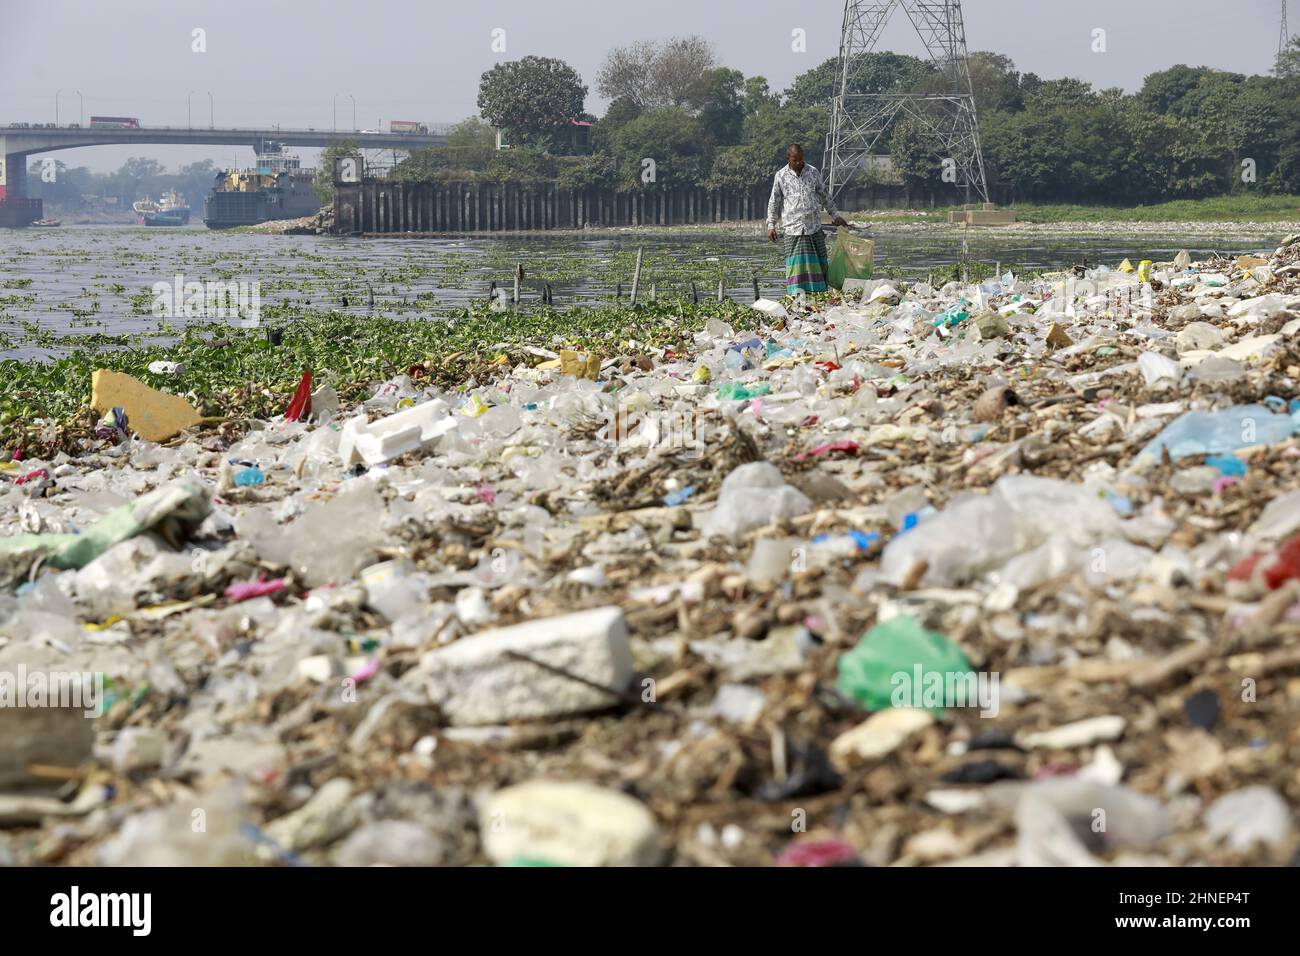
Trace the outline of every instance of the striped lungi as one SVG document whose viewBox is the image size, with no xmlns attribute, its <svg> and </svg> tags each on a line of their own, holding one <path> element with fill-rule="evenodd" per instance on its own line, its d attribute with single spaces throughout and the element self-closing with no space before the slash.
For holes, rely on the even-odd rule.
<svg viewBox="0 0 1300 956">
<path fill-rule="evenodd" d="M 787 291 L 791 296 L 801 293 L 822 292 L 827 291 L 826 276 L 828 260 L 824 230 L 819 230 L 811 235 L 786 235 L 784 242 L 787 272 Z"/>
</svg>

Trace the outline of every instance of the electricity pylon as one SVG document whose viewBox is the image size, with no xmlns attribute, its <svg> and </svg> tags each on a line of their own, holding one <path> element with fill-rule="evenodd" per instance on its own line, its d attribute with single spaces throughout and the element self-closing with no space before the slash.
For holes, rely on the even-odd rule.
<svg viewBox="0 0 1300 956">
<path fill-rule="evenodd" d="M 985 202 L 989 201 L 960 0 L 845 0 L 839 59 L 840 67 L 838 90 L 833 102 L 831 130 L 827 140 L 828 185 L 835 196 L 864 168 L 899 117 L 910 117 L 935 137 L 944 164 L 935 174 L 964 192 L 969 203 L 972 191 Z M 855 93 L 857 74 L 865 65 L 865 54 L 872 53 L 894 10 L 902 6 L 925 46 L 925 51 L 941 77 L 943 90 L 932 93 Z"/>
</svg>

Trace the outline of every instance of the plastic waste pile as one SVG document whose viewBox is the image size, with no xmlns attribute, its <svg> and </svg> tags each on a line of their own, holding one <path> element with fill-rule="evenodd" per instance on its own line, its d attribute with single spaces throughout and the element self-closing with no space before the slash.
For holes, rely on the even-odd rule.
<svg viewBox="0 0 1300 956">
<path fill-rule="evenodd" d="M 857 281 L 838 305 L 765 304 L 747 330 L 711 319 L 684 352 L 613 342 L 607 355 L 504 348 L 497 377 L 442 391 L 399 374 L 354 406 L 300 388 L 289 414 L 231 433 L 201 423 L 160 444 L 140 438 L 117 407 L 79 454 L 0 462 L 0 694 L 45 693 L 42 705 L 0 707 L 0 861 L 20 863 L 695 865 L 1084 865 L 1285 863 L 1296 855 L 1295 721 L 1300 671 L 1300 236 L 1271 254 L 1234 260 L 1157 262 L 969 284 Z M 58 675 L 77 675 L 77 701 L 55 694 Z M 194 836 L 192 808 L 205 807 L 206 834 Z"/>
</svg>

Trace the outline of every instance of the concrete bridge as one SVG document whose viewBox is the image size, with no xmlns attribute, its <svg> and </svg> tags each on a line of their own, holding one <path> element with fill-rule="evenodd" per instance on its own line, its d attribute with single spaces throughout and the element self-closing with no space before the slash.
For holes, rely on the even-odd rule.
<svg viewBox="0 0 1300 956">
<path fill-rule="evenodd" d="M 100 127 L 34 126 L 0 123 L 0 199 L 25 197 L 27 156 L 59 150 L 100 145 L 199 145 L 248 146 L 259 152 L 265 143 L 272 142 L 293 146 L 325 147 L 339 142 L 354 141 L 361 149 L 397 149 L 410 150 L 445 145 L 446 137 L 442 131 L 426 133 L 394 133 L 282 128 L 146 127 L 134 129 Z"/>
</svg>

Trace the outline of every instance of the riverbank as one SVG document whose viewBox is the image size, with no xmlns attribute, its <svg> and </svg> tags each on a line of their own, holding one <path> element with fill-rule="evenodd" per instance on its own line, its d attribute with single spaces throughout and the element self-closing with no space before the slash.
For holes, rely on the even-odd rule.
<svg viewBox="0 0 1300 956">
<path fill-rule="evenodd" d="M 147 337 L 79 336 L 72 351 L 46 362 L 0 360 L 0 448 L 25 448 L 30 455 L 76 450 L 83 433 L 93 370 L 101 368 L 125 372 L 152 386 L 185 393 L 208 415 L 236 422 L 273 416 L 286 406 L 304 368 L 310 368 L 318 380 L 330 382 L 343 400 L 356 399 L 372 383 L 419 366 L 422 378 L 449 387 L 462 385 L 500 365 L 501 356 L 530 361 L 520 350 L 529 347 L 609 350 L 631 340 L 661 348 L 681 347 L 711 319 L 724 319 L 740 329 L 752 328 L 760 313 L 729 300 L 723 302 L 646 304 L 635 307 L 544 309 L 523 313 L 493 310 L 485 301 L 472 308 L 451 310 L 431 321 L 302 309 L 270 309 L 263 314 L 263 327 L 253 329 L 222 323 L 199 323 L 186 327 L 173 342 L 150 342 Z M 155 362 L 179 363 L 185 370 L 183 376 L 150 373 L 148 366 Z"/>
<path fill-rule="evenodd" d="M 254 225 L 233 227 L 230 231 L 234 233 L 273 235 L 309 235 L 328 234 L 332 228 L 334 220 L 332 206 L 324 206 L 317 214 L 286 220 L 273 220 Z"/>
<path fill-rule="evenodd" d="M 1300 229 L 1300 208 L 1289 218 L 1259 220 L 1230 218 L 1195 220 L 1163 219 L 1126 219 L 1121 216 L 1134 210 L 1115 210 L 1115 218 L 1083 220 L 1022 221 L 1004 226 L 969 227 L 948 224 L 947 213 L 929 213 L 914 211 L 853 212 L 845 214 L 853 229 L 881 236 L 927 236 L 991 241 L 1020 237 L 1106 239 L 1129 236 L 1171 239 L 1198 237 L 1260 238 L 1267 244 Z M 650 238 L 721 235 L 751 236 L 760 241 L 766 240 L 766 223 L 760 220 L 681 225 L 669 227 L 652 226 L 592 227 L 576 230 L 548 230 L 544 232 L 502 232 L 453 234 L 479 238 L 522 236 L 586 237 L 617 236 L 642 236 Z M 825 226 L 832 233 L 835 227 Z"/>
</svg>

